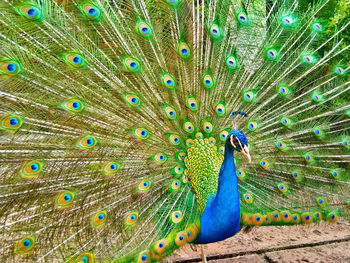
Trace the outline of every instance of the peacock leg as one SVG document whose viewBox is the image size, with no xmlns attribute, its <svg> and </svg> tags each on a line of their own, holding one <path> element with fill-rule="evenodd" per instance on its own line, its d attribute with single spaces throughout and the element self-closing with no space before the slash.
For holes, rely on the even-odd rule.
<svg viewBox="0 0 350 263">
<path fill-rule="evenodd" d="M 202 261 L 203 263 L 207 263 L 207 261 L 206 257 L 204 253 L 204 250 L 203 245 L 199 245 L 201 246 L 201 253 Z"/>
</svg>

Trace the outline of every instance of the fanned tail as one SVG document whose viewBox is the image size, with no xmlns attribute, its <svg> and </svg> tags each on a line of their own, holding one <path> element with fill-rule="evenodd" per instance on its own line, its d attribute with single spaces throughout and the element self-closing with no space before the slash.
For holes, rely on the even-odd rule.
<svg viewBox="0 0 350 263">
<path fill-rule="evenodd" d="M 185 160 L 189 149 L 203 138 L 213 152 L 218 151 L 217 160 L 224 151 L 224 144 L 232 126 L 230 113 L 240 111 L 246 114 L 235 114 L 233 121 L 248 137 L 253 161 L 249 165 L 237 157 L 236 163 L 241 199 L 241 225 L 309 223 L 324 220 L 335 222 L 339 219 L 348 220 L 350 195 L 349 164 L 349 124 L 350 120 L 348 64 L 343 58 L 349 47 L 341 37 L 350 24 L 345 22 L 329 39 L 320 38 L 326 26 L 317 19 L 318 13 L 326 7 L 327 1 L 320 1 L 303 13 L 294 0 L 290 6 L 274 1 L 253 1 L 244 5 L 239 1 L 150 1 L 56 1 L 35 0 L 27 2 L 5 0 L 0 5 L 0 54 L 1 94 L 0 119 L 1 231 L 2 239 L 0 248 L 2 259 L 21 262 L 61 260 L 75 262 L 84 261 L 155 262 L 188 242 L 194 242 L 200 231 L 199 218 L 208 194 L 195 196 L 188 181 Z M 217 177 L 210 167 L 207 178 L 208 193 Z"/>
</svg>

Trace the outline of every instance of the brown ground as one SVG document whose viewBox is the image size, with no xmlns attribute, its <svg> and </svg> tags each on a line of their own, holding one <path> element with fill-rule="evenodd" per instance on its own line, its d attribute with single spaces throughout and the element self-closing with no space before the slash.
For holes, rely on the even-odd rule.
<svg viewBox="0 0 350 263">
<path fill-rule="evenodd" d="M 227 240 L 203 246 L 209 263 L 257 263 L 276 262 L 280 263 L 288 262 L 315 263 L 350 262 L 350 223 L 345 223 L 327 224 L 323 222 L 316 225 L 306 226 L 259 227 L 255 228 L 249 233 L 240 232 L 235 236 Z M 170 257 L 163 260 L 164 263 L 167 262 L 180 263 L 201 262 L 200 255 L 200 246 L 187 245 L 178 250 Z"/>
</svg>

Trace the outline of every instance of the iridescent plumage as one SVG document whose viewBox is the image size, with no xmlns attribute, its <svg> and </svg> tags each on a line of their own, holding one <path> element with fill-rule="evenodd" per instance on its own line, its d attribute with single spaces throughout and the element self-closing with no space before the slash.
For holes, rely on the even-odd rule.
<svg viewBox="0 0 350 263">
<path fill-rule="evenodd" d="M 350 188 L 349 153 L 350 147 L 349 64 L 346 60 L 349 48 L 345 38 L 350 22 L 341 23 L 334 33 L 320 14 L 330 6 L 326 0 L 313 3 L 306 9 L 295 1 L 231 1 L 145 0 L 19 1 L 5 0 L 0 2 L 0 207 L 1 259 L 16 262 L 48 261 L 87 262 L 156 262 L 188 243 L 210 243 L 235 235 L 244 226 L 309 224 L 324 221 L 331 223 L 349 220 Z"/>
</svg>

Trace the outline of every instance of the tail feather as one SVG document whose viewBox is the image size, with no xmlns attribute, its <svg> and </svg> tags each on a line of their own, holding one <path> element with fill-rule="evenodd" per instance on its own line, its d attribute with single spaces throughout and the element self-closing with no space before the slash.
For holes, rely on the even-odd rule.
<svg viewBox="0 0 350 263">
<path fill-rule="evenodd" d="M 343 57 L 349 48 L 340 37 L 348 28 L 350 22 L 344 24 L 327 40 L 320 37 L 323 25 L 315 18 L 327 5 L 327 1 L 321 1 L 303 12 L 295 0 L 289 7 L 270 0 L 267 6 L 263 0 L 242 5 L 241 1 L 106 1 L 52 1 L 36 0 L 25 2 L 5 0 L 0 7 L 0 71 L 1 75 L 0 140 L 0 190 L 1 232 L 5 237 L 0 249 L 2 257 L 21 262 L 62 260 L 71 261 L 118 260 L 122 262 L 152 262 L 161 259 L 188 242 L 193 242 L 200 230 L 200 203 L 188 181 L 184 159 L 190 146 L 204 138 L 215 145 L 219 154 L 223 153 L 225 140 L 233 124 L 249 136 L 253 162 L 249 164 L 236 156 L 237 173 L 241 198 L 241 222 L 243 226 L 318 222 L 321 218 L 333 223 L 339 218 L 348 220 L 350 195 L 349 164 L 349 66 Z M 228 115 L 239 110 L 248 114 L 236 114 L 232 120 Z M 331 49 L 323 52 L 333 42 Z"/>
</svg>

